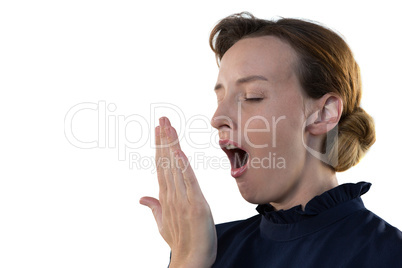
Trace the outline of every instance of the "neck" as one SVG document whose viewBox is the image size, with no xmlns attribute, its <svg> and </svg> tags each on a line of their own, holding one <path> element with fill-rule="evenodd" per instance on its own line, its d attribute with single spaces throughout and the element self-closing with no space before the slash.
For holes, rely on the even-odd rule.
<svg viewBox="0 0 402 268">
<path fill-rule="evenodd" d="M 336 173 L 329 167 L 325 165 L 319 160 L 310 158 L 311 161 L 306 161 L 309 162 L 305 166 L 310 168 L 305 168 L 298 179 L 298 182 L 282 201 L 276 203 L 274 202 L 269 203 L 277 210 L 286 210 L 298 205 L 302 205 L 302 209 L 304 210 L 306 205 L 312 198 L 325 192 L 339 185 L 336 177 Z"/>
</svg>

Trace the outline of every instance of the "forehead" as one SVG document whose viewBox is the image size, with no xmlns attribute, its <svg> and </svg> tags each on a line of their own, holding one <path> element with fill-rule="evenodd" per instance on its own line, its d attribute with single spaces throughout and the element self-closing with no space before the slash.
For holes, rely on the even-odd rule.
<svg viewBox="0 0 402 268">
<path fill-rule="evenodd" d="M 224 55 L 221 60 L 218 80 L 225 80 L 228 82 L 234 79 L 250 75 L 262 75 L 266 77 L 271 81 L 286 79 L 293 74 L 297 60 L 297 54 L 293 48 L 286 42 L 274 36 L 262 36 L 242 39 L 235 43 Z"/>
</svg>

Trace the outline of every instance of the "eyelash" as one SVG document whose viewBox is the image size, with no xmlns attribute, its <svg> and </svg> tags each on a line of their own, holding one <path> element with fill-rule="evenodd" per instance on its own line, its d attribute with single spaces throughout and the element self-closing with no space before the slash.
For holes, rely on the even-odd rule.
<svg viewBox="0 0 402 268">
<path fill-rule="evenodd" d="M 245 101 L 251 101 L 255 102 L 263 100 L 263 98 L 245 98 Z"/>
</svg>

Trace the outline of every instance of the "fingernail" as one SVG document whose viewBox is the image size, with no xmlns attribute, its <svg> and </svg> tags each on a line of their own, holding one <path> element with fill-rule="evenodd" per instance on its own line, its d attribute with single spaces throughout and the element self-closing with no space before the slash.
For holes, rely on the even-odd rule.
<svg viewBox="0 0 402 268">
<path fill-rule="evenodd" d="M 161 117 L 160 119 L 159 117 L 159 122 L 160 126 L 163 126 L 161 127 L 165 126 L 165 117 Z"/>
<path fill-rule="evenodd" d="M 166 117 L 165 118 L 165 125 L 170 126 L 171 126 L 169 119 Z"/>
</svg>

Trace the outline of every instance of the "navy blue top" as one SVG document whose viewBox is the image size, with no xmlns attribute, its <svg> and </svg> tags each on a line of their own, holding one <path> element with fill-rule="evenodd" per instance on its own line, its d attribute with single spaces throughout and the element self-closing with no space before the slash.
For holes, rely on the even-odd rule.
<svg viewBox="0 0 402 268">
<path fill-rule="evenodd" d="M 360 196 L 368 191 L 372 184 L 365 182 L 341 184 L 340 185 L 314 198 L 307 203 L 303 212 L 301 205 L 285 210 L 275 211 L 272 205 L 260 205 L 256 208 L 259 214 L 248 219 L 216 225 L 218 240 L 218 249 L 216 261 L 213 267 L 237 267 L 241 268 L 262 267 L 321 267 L 391 267 L 402 268 L 402 232 L 370 211 L 366 209 Z"/>
</svg>

